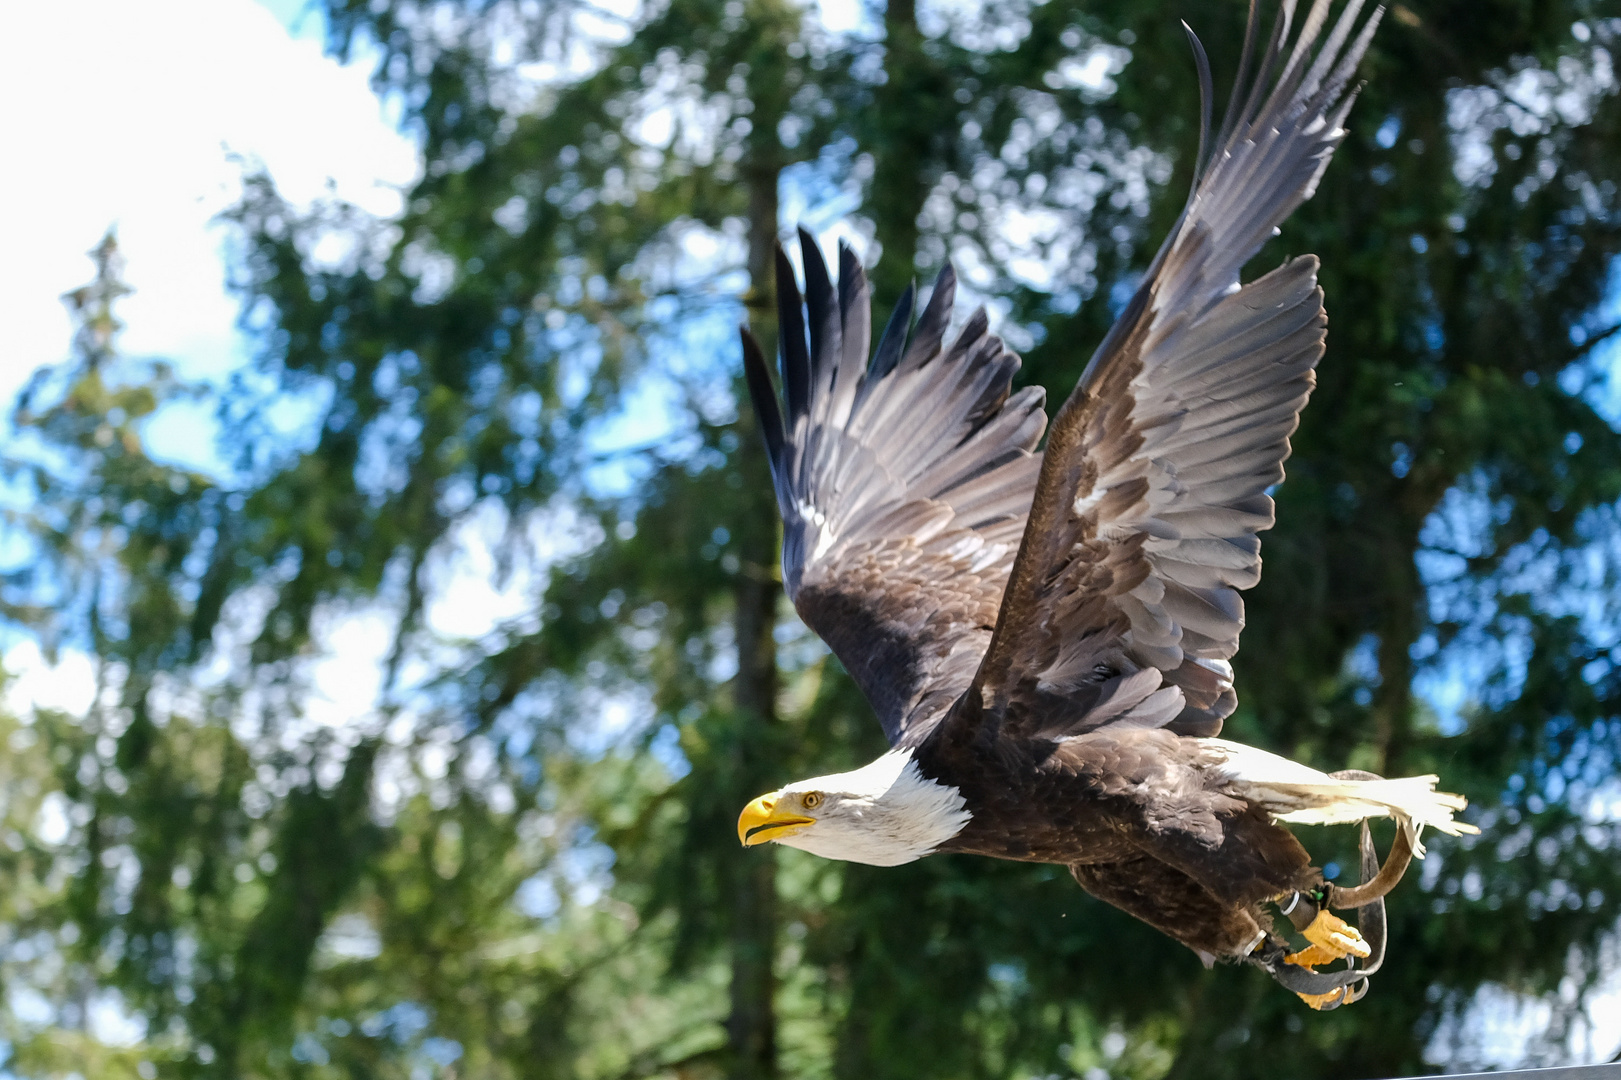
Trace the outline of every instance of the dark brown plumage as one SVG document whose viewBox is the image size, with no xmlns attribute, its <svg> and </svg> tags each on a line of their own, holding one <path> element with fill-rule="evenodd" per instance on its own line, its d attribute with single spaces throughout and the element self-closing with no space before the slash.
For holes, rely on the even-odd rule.
<svg viewBox="0 0 1621 1080">
<path fill-rule="evenodd" d="M 1310 971 L 1356 933 L 1291 962 L 1263 907 L 1275 900 L 1314 917 L 1328 890 L 1299 842 L 1274 819 L 1352 821 L 1389 812 L 1416 841 L 1422 824 L 1458 832 L 1456 797 L 1434 794 L 1432 777 L 1392 781 L 1335 778 L 1214 737 L 1236 705 L 1229 666 L 1244 620 L 1239 592 L 1260 578 L 1259 533 L 1274 523 L 1271 497 L 1323 350 L 1327 324 L 1313 256 L 1300 257 L 1241 287 L 1239 271 L 1315 186 L 1343 132 L 1349 83 L 1380 16 L 1356 26 L 1362 0 L 1352 0 L 1313 57 L 1330 5 L 1316 0 L 1291 47 L 1292 0 L 1286 1 L 1258 64 L 1255 9 L 1230 108 L 1182 213 L 1138 289 L 1047 431 L 1041 390 L 1009 391 L 1020 360 L 990 333 L 983 309 L 946 345 L 956 280 L 948 265 L 911 333 L 912 290 L 903 297 L 869 365 L 869 291 L 858 260 L 842 249 L 836 290 L 813 240 L 802 232 L 804 307 L 785 254 L 778 252 L 784 410 L 758 346 L 744 333 L 747 381 L 764 430 L 784 525 L 784 584 L 804 622 L 820 634 L 866 693 L 896 751 L 865 770 L 791 786 L 751 804 L 739 826 L 745 844 L 774 840 L 841 857 L 888 863 L 939 850 L 1067 865 L 1086 890 L 1189 945 L 1204 957 L 1254 960 L 1320 1008 L 1343 1003 L 1359 973 Z M 1201 157 L 1209 128 L 1209 71 L 1193 38 L 1207 105 Z M 1308 917 L 1313 942 L 1340 932 Z"/>
</svg>

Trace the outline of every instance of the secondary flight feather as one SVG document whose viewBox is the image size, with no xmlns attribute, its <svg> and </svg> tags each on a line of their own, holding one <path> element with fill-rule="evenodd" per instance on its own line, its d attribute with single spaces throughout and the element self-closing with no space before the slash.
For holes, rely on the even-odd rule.
<svg viewBox="0 0 1621 1080">
<path fill-rule="evenodd" d="M 871 701 L 893 749 L 863 769 L 790 784 L 749 804 L 738 822 L 743 844 L 778 842 L 832 857 L 889 866 L 941 851 L 1064 864 L 1086 890 L 1190 946 L 1202 959 L 1253 962 L 1319 1010 L 1357 999 L 1383 958 L 1383 903 L 1429 826 L 1454 835 L 1474 828 L 1454 818 L 1465 800 L 1435 790 L 1437 778 L 1327 773 L 1216 736 L 1236 705 L 1230 664 L 1244 622 L 1240 592 L 1260 579 L 1259 533 L 1274 524 L 1271 496 L 1323 351 L 1327 324 L 1314 256 L 1299 257 L 1244 285 L 1239 272 L 1315 187 L 1344 133 L 1353 77 L 1383 10 L 1360 22 L 1362 0 L 1352 0 L 1329 28 L 1329 0 L 1316 0 L 1296 32 L 1294 2 L 1286 0 L 1263 48 L 1254 11 L 1222 128 L 1211 138 L 1209 65 L 1190 31 L 1204 99 L 1198 172 L 1184 209 L 1135 293 L 1049 426 L 1040 389 L 1009 391 L 1020 362 L 977 311 L 948 344 L 956 278 L 947 266 L 915 324 L 909 289 L 871 355 L 870 295 L 859 261 L 842 249 L 836 286 L 813 240 L 801 233 L 806 288 L 802 298 L 786 255 L 778 251 L 782 398 L 754 338 L 743 332 L 746 377 L 767 445 L 784 530 L 784 584 L 803 620 L 825 639 Z M 1363 823 L 1363 885 L 1333 887 L 1282 823 Z M 1397 843 L 1381 868 L 1364 823 L 1382 815 L 1398 821 Z M 1360 932 L 1328 909 L 1359 909 Z"/>
</svg>

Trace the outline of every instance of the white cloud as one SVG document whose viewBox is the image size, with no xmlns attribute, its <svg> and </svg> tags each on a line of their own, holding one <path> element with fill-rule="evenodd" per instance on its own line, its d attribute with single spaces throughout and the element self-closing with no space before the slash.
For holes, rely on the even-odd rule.
<svg viewBox="0 0 1621 1080">
<path fill-rule="evenodd" d="M 860 31 L 871 31 L 875 20 L 868 14 L 860 0 L 818 0 L 817 6 L 823 26 L 828 30 L 837 33 L 844 33 Z"/>
<path fill-rule="evenodd" d="M 0 662 L 8 676 L 4 685 L 4 697 L 0 707 L 15 716 L 27 718 L 34 709 L 54 710 L 77 716 L 86 713 L 95 698 L 95 668 L 92 660 L 85 652 L 68 648 L 60 649 L 55 665 L 48 664 L 37 643 L 31 639 L 21 639 L 6 650 Z"/>
<path fill-rule="evenodd" d="M 305 718 L 318 725 L 340 728 L 369 721 L 374 715 L 383 688 L 384 664 L 394 640 L 395 613 L 378 604 L 351 611 L 323 610 L 316 615 L 311 632 L 323 651 L 309 666 L 313 693 L 304 701 Z"/>
<path fill-rule="evenodd" d="M 322 194 L 330 177 L 339 194 L 382 214 L 398 209 L 398 187 L 412 180 L 417 165 L 414 145 L 392 127 L 367 83 L 369 68 L 363 62 L 344 67 L 323 56 L 317 40 L 295 40 L 270 11 L 251 0 L 170 0 L 162 4 L 133 4 L 118 0 L 54 0 L 50 4 L 7 5 L 0 19 L 0 95 L 13 104 L 0 119 L 0 143 L 8 166 L 0 176 L 0 316 L 0 399 L 7 401 L 31 370 L 65 356 L 71 328 L 59 295 L 87 281 L 93 269 L 83 254 L 115 223 L 136 294 L 123 303 L 126 353 L 171 356 L 190 374 L 216 374 L 239 362 L 245 352 L 233 326 L 237 306 L 224 292 L 219 228 L 210 219 L 235 201 L 241 168 L 230 154 L 263 163 L 289 198 L 304 202 Z"/>
<path fill-rule="evenodd" d="M 56 1014 L 55 1010 L 49 999 L 37 990 L 24 984 L 13 982 L 7 989 L 7 1003 L 12 1014 L 25 1025 L 43 1027 L 54 1021 Z"/>
<path fill-rule="evenodd" d="M 92 992 L 86 1005 L 85 1021 L 91 1035 L 104 1045 L 123 1047 L 133 1046 L 141 1042 L 147 1035 L 147 1024 L 144 1018 L 130 1010 L 120 992 L 114 988 Z"/>
<path fill-rule="evenodd" d="M 430 555 L 425 621 L 431 631 L 448 639 L 478 639 L 497 630 L 504 623 L 535 614 L 550 565 L 588 550 L 602 538 L 594 523 L 568 507 L 532 513 L 519 527 L 521 539 L 510 570 L 504 576 L 498 573 L 498 555 L 512 523 L 500 501 L 484 498 L 449 533 Z"/>
<path fill-rule="evenodd" d="M 69 813 L 70 805 L 66 797 L 61 792 L 51 791 L 46 794 L 41 802 L 34 826 L 35 835 L 45 845 L 54 847 L 65 842 L 71 833 L 72 827 Z"/>
</svg>

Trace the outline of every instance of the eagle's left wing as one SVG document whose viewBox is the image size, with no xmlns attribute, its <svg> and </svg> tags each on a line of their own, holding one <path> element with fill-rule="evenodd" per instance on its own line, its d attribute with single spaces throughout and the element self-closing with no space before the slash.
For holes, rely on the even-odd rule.
<svg viewBox="0 0 1621 1080">
<path fill-rule="evenodd" d="M 1046 423 L 1040 388 L 1009 392 L 1020 359 L 989 333 L 982 309 L 947 343 L 955 286 L 952 268 L 943 270 L 914 331 L 909 332 L 912 290 L 902 298 L 869 365 L 869 293 L 859 261 L 845 248 L 836 290 L 813 238 L 800 232 L 807 290 L 803 307 L 787 257 L 778 249 L 779 316 L 785 400 L 780 403 L 762 352 L 750 334 L 743 331 L 745 369 L 753 403 L 763 429 L 784 529 L 782 562 L 785 587 L 803 621 L 823 638 L 865 692 L 892 743 L 919 736 L 970 684 L 991 633 L 1041 461 L 1035 449 Z"/>
<path fill-rule="evenodd" d="M 1329 0 L 1316 0 L 1287 55 L 1293 0 L 1286 0 L 1253 84 L 1245 79 L 1255 40 L 1255 12 L 1229 111 L 1208 165 L 1148 273 L 1052 424 L 1036 494 L 991 644 L 976 679 L 980 703 L 993 720 L 1029 734 L 1075 734 L 1111 723 L 1166 727 L 1183 734 L 1214 735 L 1236 704 L 1228 660 L 1237 650 L 1244 612 L 1238 593 L 1260 578 L 1259 533 L 1274 523 L 1269 488 L 1283 478 L 1282 464 L 1324 348 L 1326 321 L 1311 255 L 1241 286 L 1239 272 L 1293 209 L 1311 195 L 1337 144 L 1353 97 L 1347 87 L 1379 19 L 1378 11 L 1351 40 L 1362 0 L 1351 0 L 1314 59 L 1312 49 L 1326 22 Z M 1205 94 L 1208 129 L 1209 70 L 1194 39 Z"/>
</svg>

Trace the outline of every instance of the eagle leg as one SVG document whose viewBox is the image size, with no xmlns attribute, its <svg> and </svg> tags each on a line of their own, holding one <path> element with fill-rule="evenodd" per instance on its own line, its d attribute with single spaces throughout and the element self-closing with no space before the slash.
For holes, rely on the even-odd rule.
<svg viewBox="0 0 1621 1080">
<path fill-rule="evenodd" d="M 1328 1011 L 1360 1000 L 1369 990 L 1368 976 L 1378 971 L 1384 958 L 1387 940 L 1387 928 L 1383 898 L 1377 898 L 1357 909 L 1357 919 L 1362 935 L 1333 916 L 1311 899 L 1298 894 L 1285 913 L 1312 944 L 1297 953 L 1272 957 L 1271 971 L 1279 983 L 1292 990 L 1310 1007 L 1318 1011 Z M 1348 931 L 1368 950 L 1344 972 L 1320 973 L 1310 970 L 1316 965 L 1331 962 L 1348 954 L 1339 950 L 1335 937 L 1343 937 Z M 1381 869 L 1368 825 L 1363 822 L 1359 846 L 1361 879 L 1365 883 L 1375 880 Z M 1312 990 L 1303 988 L 1325 977 L 1341 984 L 1327 989 Z M 1303 979 L 1301 969 L 1309 970 L 1314 979 Z M 1330 943 L 1326 945 L 1315 939 L 1326 937 Z"/>
<path fill-rule="evenodd" d="M 1297 892 L 1283 911 L 1296 930 L 1310 942 L 1308 948 L 1289 956 L 1288 961 L 1303 967 L 1326 963 L 1349 956 L 1368 958 L 1372 950 L 1356 929 L 1329 912 L 1325 902 L 1314 896 Z"/>
</svg>

